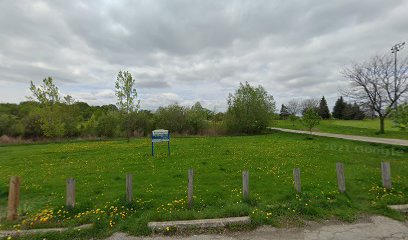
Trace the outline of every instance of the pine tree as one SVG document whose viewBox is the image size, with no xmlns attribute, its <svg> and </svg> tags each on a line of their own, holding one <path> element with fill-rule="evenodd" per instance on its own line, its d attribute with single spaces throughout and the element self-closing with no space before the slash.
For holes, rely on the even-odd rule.
<svg viewBox="0 0 408 240">
<path fill-rule="evenodd" d="M 365 115 L 363 111 L 361 110 L 359 105 L 356 104 L 358 103 L 350 104 L 352 103 L 343 102 L 343 106 L 341 114 L 341 118 L 337 118 L 339 119 L 348 120 L 361 120 L 365 118 Z M 338 105 L 334 105 L 336 110 L 336 106 Z M 334 117 L 334 113 L 333 111 L 333 115 Z M 337 102 L 335 103 L 337 104 Z"/>
<path fill-rule="evenodd" d="M 328 107 L 327 102 L 324 96 L 323 96 L 321 100 L 320 101 L 318 112 L 319 116 L 323 119 L 329 119 L 330 117 L 330 112 Z"/>
<path fill-rule="evenodd" d="M 361 110 L 359 105 L 356 104 L 358 103 L 354 103 L 352 106 L 353 112 L 353 116 L 354 114 L 353 119 L 356 120 L 363 120 L 365 117 L 365 113 Z"/>
<path fill-rule="evenodd" d="M 333 110 L 333 117 L 337 119 L 343 119 L 343 113 L 346 107 L 346 103 L 344 101 L 342 95 L 336 102 L 334 107 Z"/>
<path fill-rule="evenodd" d="M 287 119 L 290 114 L 287 108 L 284 104 L 282 104 L 280 112 L 280 118 L 283 119 Z"/>
<path fill-rule="evenodd" d="M 342 113 L 342 118 L 340 118 L 346 120 L 350 120 L 354 119 L 354 114 L 355 116 L 354 110 L 352 105 L 348 103 L 345 103 Z"/>
</svg>

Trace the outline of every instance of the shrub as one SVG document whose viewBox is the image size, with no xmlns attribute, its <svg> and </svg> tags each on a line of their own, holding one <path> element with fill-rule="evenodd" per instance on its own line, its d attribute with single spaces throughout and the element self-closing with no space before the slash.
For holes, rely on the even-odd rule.
<svg viewBox="0 0 408 240">
<path fill-rule="evenodd" d="M 393 116 L 394 124 L 401 130 L 407 130 L 408 128 L 408 104 L 403 104 L 398 107 L 398 112 L 394 112 L 392 116 Z"/>
<path fill-rule="evenodd" d="M 177 104 L 173 104 L 166 107 L 159 107 L 155 114 L 155 127 L 169 130 L 171 132 L 183 133 L 185 130 L 187 124 L 186 113 L 186 108 L 181 106 Z"/>
<path fill-rule="evenodd" d="M 193 105 L 190 109 L 188 109 L 186 114 L 188 126 L 188 129 L 191 134 L 198 134 L 198 133 L 203 131 L 208 128 L 208 122 L 207 120 L 208 116 L 208 112 L 205 108 L 204 109 L 198 101 L 197 103 Z"/>
<path fill-rule="evenodd" d="M 114 111 L 110 111 L 105 114 L 103 114 L 98 118 L 97 125 L 96 129 L 98 136 L 109 137 L 113 137 L 118 135 L 118 128 L 120 120 L 119 113 Z"/>
<path fill-rule="evenodd" d="M 236 91 L 234 95 L 230 94 L 228 98 L 228 106 L 226 122 L 229 131 L 235 133 L 239 133 L 254 134 L 259 133 L 266 129 L 275 110 L 275 103 L 273 97 L 267 93 L 267 92 L 262 86 L 254 87 L 250 86 L 247 81 L 245 84 L 241 83 L 239 88 Z"/>
</svg>

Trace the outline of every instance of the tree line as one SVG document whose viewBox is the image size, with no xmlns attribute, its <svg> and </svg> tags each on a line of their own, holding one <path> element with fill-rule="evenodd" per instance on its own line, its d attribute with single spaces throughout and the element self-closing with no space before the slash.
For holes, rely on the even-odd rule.
<svg viewBox="0 0 408 240">
<path fill-rule="evenodd" d="M 91 106 L 84 102 L 56 102 L 52 105 L 43 105 L 38 102 L 32 101 L 26 101 L 19 104 L 0 104 L 0 136 L 5 135 L 13 137 L 20 137 L 36 139 L 45 138 L 100 137 L 120 137 L 143 136 L 149 135 L 151 131 L 157 128 L 163 128 L 175 133 L 186 134 L 207 134 L 214 127 L 209 123 L 214 122 L 220 122 L 223 117 L 224 113 L 215 113 L 201 106 L 199 102 L 190 107 L 182 106 L 178 104 L 174 104 L 164 107 L 160 107 L 157 111 L 141 110 L 130 113 L 125 117 L 117 106 L 112 104 L 99 106 Z"/>
<path fill-rule="evenodd" d="M 282 104 L 279 115 L 281 119 L 297 119 L 297 116 L 304 115 L 308 109 L 313 109 L 318 115 L 322 119 L 328 119 L 335 118 L 333 119 L 352 120 L 362 120 L 366 117 L 366 113 L 355 103 L 353 104 L 345 102 L 342 96 L 338 98 L 336 102 L 332 112 L 330 112 L 327 102 L 324 96 L 320 100 L 316 99 L 295 100 L 297 99 L 290 100 L 287 104 Z"/>
<path fill-rule="evenodd" d="M 275 103 L 273 99 L 262 86 L 254 87 L 247 83 L 241 84 L 235 93 L 228 95 L 228 109 L 226 113 L 212 111 L 205 108 L 198 102 L 191 106 L 182 106 L 177 103 L 160 107 L 154 111 L 140 109 L 139 99 L 135 87 L 135 81 L 130 73 L 120 71 L 115 82 L 117 101 L 116 105 L 91 106 L 84 102 L 75 101 L 71 96 L 60 96 L 59 90 L 54 81 L 51 77 L 45 78 L 40 85 L 35 85 L 32 81 L 30 88 L 32 95 L 29 100 L 16 104 L 5 103 L 0 105 L 0 136 L 19 137 L 34 139 L 50 138 L 99 137 L 109 138 L 116 137 L 148 136 L 152 130 L 161 128 L 166 129 L 173 133 L 193 135 L 198 134 L 214 135 L 223 134 L 256 134 L 265 130 L 269 123 L 275 111 Z"/>
<path fill-rule="evenodd" d="M 389 55 L 378 55 L 370 58 L 366 61 L 351 64 L 343 69 L 341 73 L 344 79 L 349 82 L 349 88 L 340 91 L 354 103 L 352 104 L 344 102 L 342 97 L 337 100 L 332 114 L 333 118 L 350 120 L 351 119 L 362 119 L 366 116 L 379 118 L 379 133 L 385 133 L 385 118 L 393 117 L 394 126 L 403 130 L 407 130 L 408 120 L 408 115 L 406 110 L 408 102 L 408 57 L 399 60 L 397 65 L 396 59 Z M 282 106 L 281 111 L 281 116 L 294 120 L 300 108 L 304 112 L 306 109 L 313 108 L 318 112 L 321 118 L 325 118 L 329 117 L 325 102 L 321 100 L 318 107 L 314 99 L 305 101 L 300 104 L 294 100 L 290 101 L 286 106 Z M 309 105 L 309 107 L 302 107 L 302 105 Z"/>
</svg>

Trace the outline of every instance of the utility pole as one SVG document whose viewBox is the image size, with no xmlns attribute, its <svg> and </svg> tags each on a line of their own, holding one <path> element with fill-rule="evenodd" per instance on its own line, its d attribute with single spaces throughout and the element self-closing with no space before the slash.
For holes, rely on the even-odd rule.
<svg viewBox="0 0 408 240">
<path fill-rule="evenodd" d="M 405 44 L 405 42 L 400 43 L 396 44 L 391 48 L 391 52 L 394 53 L 394 98 L 395 102 L 394 104 L 396 113 L 398 114 L 398 110 L 397 95 L 397 78 L 398 80 L 397 73 L 397 55 L 398 51 L 402 50 Z"/>
</svg>

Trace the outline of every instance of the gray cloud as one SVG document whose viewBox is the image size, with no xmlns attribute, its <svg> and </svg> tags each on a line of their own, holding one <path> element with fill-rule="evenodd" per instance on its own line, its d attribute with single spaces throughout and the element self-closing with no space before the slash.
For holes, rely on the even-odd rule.
<svg viewBox="0 0 408 240">
<path fill-rule="evenodd" d="M 158 89 L 163 88 L 168 88 L 170 87 L 169 83 L 168 83 L 164 81 L 157 81 L 153 80 L 151 81 L 141 81 L 136 83 L 136 87 L 137 86 L 143 89 L 158 88 Z"/>
<path fill-rule="evenodd" d="M 19 1 L 5 0 L 0 3 L 0 102 L 17 102 L 25 99 L 30 79 L 38 82 L 46 76 L 53 76 L 63 92 L 94 104 L 115 103 L 114 90 L 114 81 L 119 70 L 129 70 L 135 77 L 141 99 L 142 108 L 154 108 L 177 101 L 188 105 L 200 100 L 206 107 L 224 110 L 228 93 L 233 92 L 240 82 L 247 81 L 255 85 L 262 84 L 280 104 L 294 98 L 320 97 L 325 94 L 331 103 L 338 94 L 338 89 L 347 85 L 338 72 L 346 65 L 353 61 L 361 61 L 375 54 L 386 54 L 395 42 L 408 40 L 406 14 L 408 10 L 408 2 L 402 0 L 390 1 L 375 0 L 301 1 L 268 1 L 264 0 L 246 1 L 192 1 L 186 0 L 124 1 Z"/>
</svg>

